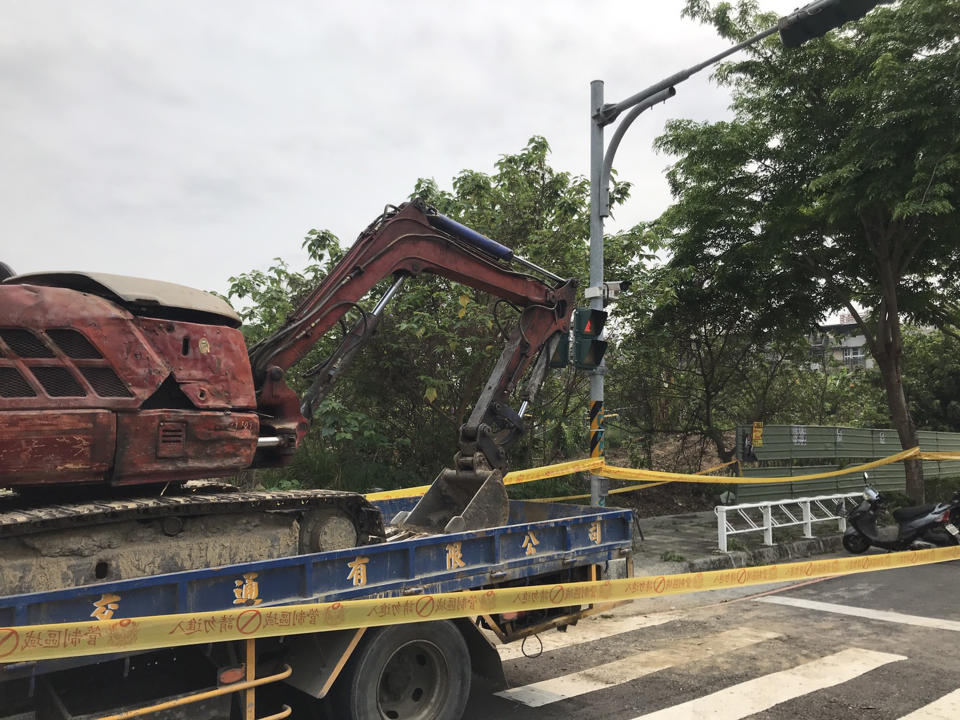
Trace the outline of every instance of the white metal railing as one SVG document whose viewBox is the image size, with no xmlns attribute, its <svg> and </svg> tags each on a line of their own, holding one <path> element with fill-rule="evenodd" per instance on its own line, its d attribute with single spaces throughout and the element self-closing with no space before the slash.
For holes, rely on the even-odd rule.
<svg viewBox="0 0 960 720">
<path fill-rule="evenodd" d="M 718 543 L 720 551 L 728 552 L 727 539 L 731 535 L 763 531 L 765 545 L 773 545 L 773 528 L 803 526 L 805 538 L 813 538 L 812 523 L 836 520 L 841 533 L 846 529 L 845 515 L 848 504 L 854 504 L 863 497 L 861 492 L 810 497 L 715 507 L 717 519 Z"/>
</svg>

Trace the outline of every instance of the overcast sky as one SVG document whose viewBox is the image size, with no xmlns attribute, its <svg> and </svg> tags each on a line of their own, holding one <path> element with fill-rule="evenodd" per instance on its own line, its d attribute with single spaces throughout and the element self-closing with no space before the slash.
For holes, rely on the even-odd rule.
<svg viewBox="0 0 960 720">
<path fill-rule="evenodd" d="M 554 168 L 589 174 L 589 81 L 604 79 L 607 101 L 617 101 L 726 47 L 710 29 L 680 17 L 683 0 L 542 0 L 309 2 L 72 0 L 2 1 L 5 29 L 0 42 L 0 258 L 19 272 L 60 269 L 98 270 L 161 279 L 224 292 L 229 277 L 283 258 L 296 267 L 302 264 L 301 238 L 310 227 L 329 228 L 347 244 L 386 204 L 404 201 L 418 177 L 433 177 L 445 188 L 461 168 L 491 172 L 498 155 L 520 150 L 532 134 L 544 135 L 552 146 Z M 678 87 L 678 96 L 642 116 L 626 135 L 615 162 L 621 178 L 634 182 L 633 197 L 608 227 L 613 230 L 655 217 L 670 200 L 663 172 L 667 160 L 650 151 L 652 141 L 668 118 L 721 119 L 730 99 L 705 73 Z M 783 13 L 799 4 L 794 0 L 763 0 L 763 7 Z"/>
</svg>

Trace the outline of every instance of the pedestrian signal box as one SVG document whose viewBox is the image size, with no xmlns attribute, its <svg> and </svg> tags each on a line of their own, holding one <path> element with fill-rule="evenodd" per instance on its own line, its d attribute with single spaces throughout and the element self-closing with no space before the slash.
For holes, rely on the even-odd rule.
<svg viewBox="0 0 960 720">
<path fill-rule="evenodd" d="M 565 333 L 561 335 L 557 343 L 550 356 L 549 363 L 549 368 L 565 368 L 569 363 L 569 335 Z"/>
<path fill-rule="evenodd" d="M 588 308 L 577 308 L 574 312 L 574 365 L 580 369 L 594 369 L 600 365 L 608 343 L 600 339 L 607 317 L 607 312 Z"/>
</svg>

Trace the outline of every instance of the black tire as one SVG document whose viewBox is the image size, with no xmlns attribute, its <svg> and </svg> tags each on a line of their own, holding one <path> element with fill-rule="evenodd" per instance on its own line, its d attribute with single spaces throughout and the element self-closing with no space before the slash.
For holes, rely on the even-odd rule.
<svg viewBox="0 0 960 720">
<path fill-rule="evenodd" d="M 849 552 L 853 554 L 860 554 L 866 551 L 870 547 L 870 543 L 868 539 L 859 533 L 848 533 L 843 535 L 842 542 L 844 548 Z"/>
<path fill-rule="evenodd" d="M 450 621 L 435 621 L 368 629 L 331 691 L 329 706 L 339 720 L 457 720 L 461 718 L 470 693 L 471 671 L 469 651 L 459 630 Z"/>
</svg>

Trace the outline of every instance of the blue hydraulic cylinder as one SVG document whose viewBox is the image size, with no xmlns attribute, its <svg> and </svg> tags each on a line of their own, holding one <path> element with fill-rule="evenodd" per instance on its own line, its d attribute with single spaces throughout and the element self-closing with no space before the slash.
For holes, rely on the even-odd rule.
<svg viewBox="0 0 960 720">
<path fill-rule="evenodd" d="M 468 227 L 440 214 L 426 216 L 431 225 L 468 243 L 499 260 L 513 260 L 513 250 L 475 231 Z"/>
</svg>

